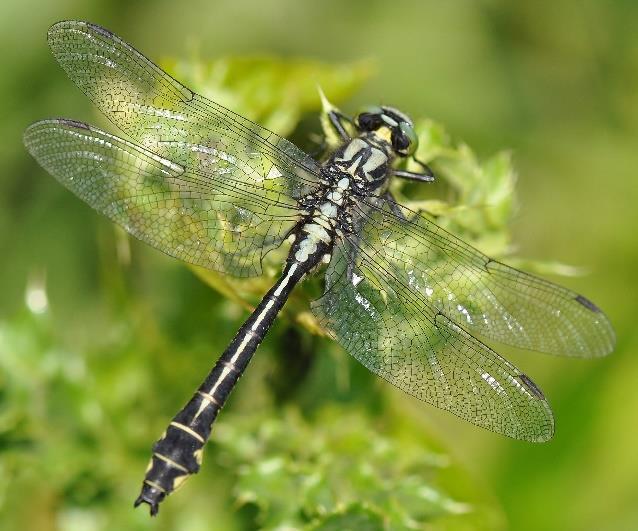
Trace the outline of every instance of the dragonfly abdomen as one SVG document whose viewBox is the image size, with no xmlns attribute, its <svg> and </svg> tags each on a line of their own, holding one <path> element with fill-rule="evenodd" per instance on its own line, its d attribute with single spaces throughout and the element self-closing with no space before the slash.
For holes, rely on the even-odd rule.
<svg viewBox="0 0 638 531">
<path fill-rule="evenodd" d="M 327 241 L 318 231 L 321 226 L 311 222 L 302 225 L 300 229 L 305 235 L 294 244 L 282 276 L 266 295 L 243 325 L 204 381 L 187 404 L 173 419 L 164 433 L 153 447 L 153 453 L 147 469 L 141 492 L 134 505 L 148 503 L 152 515 L 156 514 L 163 499 L 183 484 L 187 478 L 198 472 L 201 464 L 203 449 L 210 435 L 214 421 L 287 299 L 295 285 L 320 262 L 323 256 L 329 252 L 332 238 Z"/>
</svg>

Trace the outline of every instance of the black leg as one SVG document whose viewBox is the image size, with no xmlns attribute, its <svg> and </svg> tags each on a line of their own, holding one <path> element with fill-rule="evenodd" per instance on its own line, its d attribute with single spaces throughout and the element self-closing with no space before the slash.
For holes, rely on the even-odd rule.
<svg viewBox="0 0 638 531">
<path fill-rule="evenodd" d="M 405 221 L 407 219 L 404 213 L 398 205 L 396 200 L 390 191 L 387 191 L 383 196 L 391 210 L 397 217 Z"/>
<path fill-rule="evenodd" d="M 346 258 L 348 262 L 346 271 L 348 282 L 352 283 L 354 279 L 354 275 L 356 264 L 356 260 L 358 256 L 358 252 L 361 236 L 359 232 L 357 232 L 349 237 L 348 240 L 351 245 L 346 255 Z"/>
<path fill-rule="evenodd" d="M 409 180 L 417 181 L 422 182 L 432 182 L 435 180 L 434 176 L 429 174 L 412 172 L 405 170 L 393 170 L 393 176 Z"/>
<path fill-rule="evenodd" d="M 331 110 L 327 113 L 331 126 L 335 131 L 342 139 L 345 142 L 349 141 L 350 137 L 345 128 L 343 124 L 344 120 L 346 122 L 352 123 L 350 119 L 336 110 Z"/>
<path fill-rule="evenodd" d="M 394 170 L 393 173 L 394 176 L 406 179 L 411 180 L 422 182 L 433 182 L 435 178 L 434 174 L 430 167 L 426 164 L 413 157 L 413 160 L 424 170 L 421 172 L 413 172 L 405 170 Z"/>
<path fill-rule="evenodd" d="M 402 210 L 401 205 L 397 202 L 392 193 L 388 191 L 381 197 L 385 199 L 392 213 L 396 215 L 400 219 L 404 221 L 409 221 L 414 219 L 418 219 L 418 217 L 425 213 L 429 216 L 434 216 L 425 209 L 419 209 L 415 211 L 410 211 L 414 214 L 410 216 L 406 216 L 406 212 Z"/>
</svg>

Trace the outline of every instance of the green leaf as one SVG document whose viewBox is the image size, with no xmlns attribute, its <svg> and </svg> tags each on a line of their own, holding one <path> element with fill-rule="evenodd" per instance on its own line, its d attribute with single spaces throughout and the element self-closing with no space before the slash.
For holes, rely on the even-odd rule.
<svg viewBox="0 0 638 531">
<path fill-rule="evenodd" d="M 446 476 L 449 463 L 447 458 L 426 445 L 409 444 L 396 433 L 386 439 L 370 423 L 367 417 L 343 408 L 325 407 L 311 423 L 298 414 L 297 408 L 288 408 L 277 417 L 265 418 L 257 412 L 253 414 L 233 415 L 217 428 L 214 438 L 217 453 L 229 471 L 239 471 L 234 493 L 238 504 L 255 506 L 257 513 L 256 520 L 260 528 L 286 528 L 330 529 L 356 522 L 366 523 L 372 529 L 418 529 L 427 523 L 434 523 L 443 518 L 458 518 L 464 521 L 481 521 L 483 508 L 467 500 L 458 500 L 443 488 L 440 479 Z"/>
<path fill-rule="evenodd" d="M 352 504 L 339 511 L 318 519 L 318 522 L 313 526 L 309 528 L 313 531 L 382 531 L 388 529 L 381 515 L 360 504 Z"/>
</svg>

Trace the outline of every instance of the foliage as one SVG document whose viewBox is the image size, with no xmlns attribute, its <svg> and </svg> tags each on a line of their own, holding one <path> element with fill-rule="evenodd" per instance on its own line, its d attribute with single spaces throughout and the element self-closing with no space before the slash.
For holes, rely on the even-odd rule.
<svg viewBox="0 0 638 531">
<path fill-rule="evenodd" d="M 360 524 L 365 529 L 421 529 L 424 525 L 439 522 L 446 517 L 462 518 L 468 524 L 480 522 L 479 507 L 453 500 L 439 484 L 439 478 L 450 466 L 448 458 L 425 447 L 402 440 L 398 432 L 392 439 L 383 437 L 367 418 L 346 409 L 330 407 L 313 416 L 311 423 L 301 417 L 295 408 L 288 407 L 276 419 L 252 415 L 241 418 L 231 418 L 218 429 L 217 443 L 220 447 L 220 457 L 231 470 L 239 470 L 239 479 L 235 487 L 235 495 L 240 505 L 253 504 L 257 507 L 256 520 L 260 528 L 357 529 Z"/>
<path fill-rule="evenodd" d="M 158 526 L 170 530 L 173 521 L 187 521 L 182 529 L 206 529 L 211 515 L 211 496 L 217 499 L 213 511 L 233 502 L 240 520 L 246 528 L 327 530 L 334 529 L 422 529 L 425 525 L 453 529 L 495 528 L 501 518 L 467 475 L 424 440 L 417 443 L 398 428 L 388 429 L 356 408 L 356 401 L 350 404 L 326 405 L 307 415 L 293 402 L 282 408 L 252 406 L 225 415 L 217 425 L 203 476 L 189 482 L 191 491 L 177 493 L 163 509 Z M 144 343 L 143 327 L 117 323 L 118 334 L 96 349 L 81 354 L 60 348 L 48 315 L 25 314 L 0 328 L 0 369 L 6 377 L 2 384 L 2 490 L 0 497 L 3 519 L 11 527 L 31 518 L 31 513 L 16 513 L 17 501 L 26 488 L 42 520 L 56 520 L 64 530 L 109 529 L 113 528 L 142 529 L 150 525 L 144 513 L 130 509 L 131 490 L 137 487 L 151 439 L 162 420 L 147 421 L 149 415 L 159 414 L 149 404 L 160 399 L 155 387 L 172 383 L 151 367 L 153 354 Z M 227 522 L 214 527 L 224 530 L 240 524 Z M 459 501 L 449 492 L 457 492 L 465 501 Z M 258 389 L 250 397 L 261 397 Z"/>
</svg>

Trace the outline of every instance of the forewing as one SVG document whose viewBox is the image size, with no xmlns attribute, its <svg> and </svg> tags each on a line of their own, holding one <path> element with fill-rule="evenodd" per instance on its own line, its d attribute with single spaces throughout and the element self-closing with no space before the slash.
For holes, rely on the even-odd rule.
<svg viewBox="0 0 638 531">
<path fill-rule="evenodd" d="M 72 80 L 100 109 L 106 116 L 138 143 L 150 151 L 182 166 L 192 173 L 208 173 L 221 156 L 244 170 L 238 174 L 227 175 L 228 179 L 238 181 L 245 192 L 271 197 L 277 192 L 280 201 L 297 199 L 317 186 L 319 169 L 316 162 L 289 142 L 270 131 L 193 92 L 179 83 L 128 44 L 107 30 L 96 25 L 78 21 L 64 21 L 54 25 L 49 29 L 48 40 L 54 56 Z"/>
<path fill-rule="evenodd" d="M 443 314 L 436 311 L 426 298 L 405 283 L 402 268 L 381 254 L 372 255 L 365 249 L 358 249 L 358 242 L 345 238 L 335 249 L 326 276 L 326 290 L 322 298 L 313 303 L 313 311 L 321 323 L 346 350 L 370 370 L 411 395 L 484 428 L 518 439 L 540 442 L 553 437 L 553 413 L 538 387 L 515 367 L 469 334 Z"/>
<path fill-rule="evenodd" d="M 122 226 L 133 235 L 168 254 L 190 263 L 240 276 L 252 276 L 261 273 L 261 257 L 269 250 L 279 245 L 296 220 L 296 209 L 268 198 L 247 193 L 238 183 L 242 179 L 228 179 L 229 175 L 241 175 L 243 170 L 222 157 L 206 174 L 198 174 L 132 143 L 85 124 L 69 120 L 57 119 L 38 122 L 26 129 L 24 137 L 27 148 L 40 164 L 65 186 L 94 208 Z"/>
<path fill-rule="evenodd" d="M 388 200 L 369 199 L 357 208 L 361 226 L 360 245 L 365 253 L 372 256 L 379 255 L 395 269 L 397 278 L 404 290 L 412 293 L 430 307 L 469 331 L 499 342 L 527 349 L 571 356 L 586 357 L 602 356 L 612 351 L 615 343 L 614 332 L 605 314 L 586 298 L 574 292 L 491 259 L 439 227 L 424 216 Z"/>
</svg>

